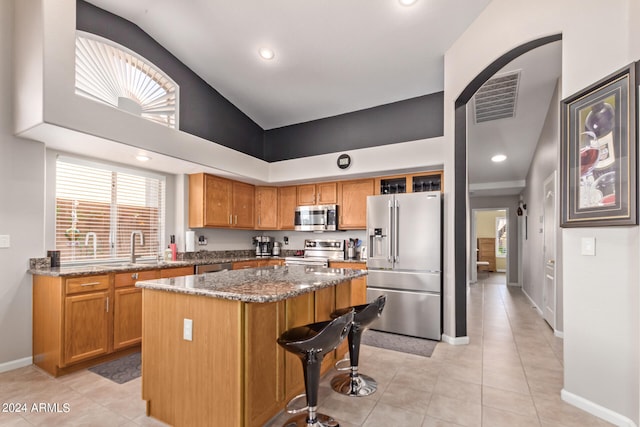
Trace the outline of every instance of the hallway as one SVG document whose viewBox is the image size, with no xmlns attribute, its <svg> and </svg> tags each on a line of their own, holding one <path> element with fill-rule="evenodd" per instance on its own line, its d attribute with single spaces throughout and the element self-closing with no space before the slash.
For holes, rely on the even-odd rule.
<svg viewBox="0 0 640 427">
<path fill-rule="evenodd" d="M 461 427 L 582 427 L 611 425 L 560 400 L 563 373 L 562 360 L 562 340 L 556 337 L 519 288 L 505 286 L 504 274 L 491 273 L 469 288 L 468 321 L 469 345 L 453 346 L 439 342 L 431 358 L 362 346 L 360 371 L 375 378 L 380 386 L 377 392 L 365 398 L 352 398 L 334 393 L 328 385 L 334 371 L 323 377 L 320 394 L 320 411 L 334 416 L 342 427 Z M 0 413 L 0 426 L 54 425 L 69 426 L 81 425 L 102 426 L 158 426 L 165 425 L 144 415 L 145 404 L 140 398 L 140 378 L 120 385 L 85 370 L 56 379 L 50 377 L 31 366 L 0 374 L 0 401 L 4 403 L 37 402 L 69 404 L 69 413 Z M 280 427 L 290 415 L 281 413 L 269 426 Z"/>
</svg>

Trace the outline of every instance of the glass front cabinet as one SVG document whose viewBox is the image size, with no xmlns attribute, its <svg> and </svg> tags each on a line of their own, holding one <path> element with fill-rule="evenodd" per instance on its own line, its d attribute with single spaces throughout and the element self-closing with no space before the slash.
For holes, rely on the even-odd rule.
<svg viewBox="0 0 640 427">
<path fill-rule="evenodd" d="M 434 191 L 439 191 L 443 192 L 443 171 L 430 171 L 413 174 L 388 176 L 376 178 L 375 187 L 376 194 L 389 194 Z"/>
</svg>

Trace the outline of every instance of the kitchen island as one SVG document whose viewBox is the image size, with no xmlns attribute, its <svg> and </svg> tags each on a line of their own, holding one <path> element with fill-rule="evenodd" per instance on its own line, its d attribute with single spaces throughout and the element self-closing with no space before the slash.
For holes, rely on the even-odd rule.
<svg viewBox="0 0 640 427">
<path fill-rule="evenodd" d="M 328 319 L 335 308 L 363 303 L 366 270 L 359 270 L 295 266 L 285 267 L 275 266 L 136 282 L 143 291 L 142 397 L 147 403 L 147 414 L 173 426 L 261 426 L 281 411 L 289 399 L 304 390 L 303 375 L 299 359 L 280 348 L 275 340 L 281 333 L 292 327 Z M 346 342 L 323 361 L 323 373 L 331 368 L 335 360 L 346 352 Z"/>
</svg>

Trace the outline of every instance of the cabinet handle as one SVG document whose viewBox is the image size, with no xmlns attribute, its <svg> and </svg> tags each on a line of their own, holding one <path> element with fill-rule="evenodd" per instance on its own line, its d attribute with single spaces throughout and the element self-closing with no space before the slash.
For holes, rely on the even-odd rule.
<svg viewBox="0 0 640 427">
<path fill-rule="evenodd" d="M 133 273 L 131 276 L 132 279 L 137 280 L 138 278 L 138 273 Z"/>
<path fill-rule="evenodd" d="M 91 286 L 98 285 L 101 283 L 97 281 L 95 282 L 89 282 L 81 284 L 80 286 L 84 287 L 85 286 Z"/>
<path fill-rule="evenodd" d="M 258 216 L 258 220 L 257 220 L 259 227 L 261 224 L 261 218 L 262 217 Z"/>
<path fill-rule="evenodd" d="M 238 225 L 237 224 L 237 215 L 235 215 L 234 218 L 234 224 Z"/>
<path fill-rule="evenodd" d="M 109 310 L 109 298 L 107 295 L 106 300 L 106 311 L 108 314 Z"/>
</svg>

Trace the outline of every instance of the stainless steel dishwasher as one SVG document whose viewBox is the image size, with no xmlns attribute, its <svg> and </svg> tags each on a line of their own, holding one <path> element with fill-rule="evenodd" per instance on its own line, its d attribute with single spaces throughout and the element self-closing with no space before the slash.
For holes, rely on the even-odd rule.
<svg viewBox="0 0 640 427">
<path fill-rule="evenodd" d="M 200 274 L 212 272 L 217 272 L 224 271 L 232 269 L 232 263 L 214 263 L 216 264 L 211 264 L 195 265 L 195 274 Z"/>
</svg>

